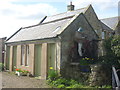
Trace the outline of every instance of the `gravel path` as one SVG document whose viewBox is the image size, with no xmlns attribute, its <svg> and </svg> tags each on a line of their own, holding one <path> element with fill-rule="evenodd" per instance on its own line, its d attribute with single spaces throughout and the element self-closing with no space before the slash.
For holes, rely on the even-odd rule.
<svg viewBox="0 0 120 90">
<path fill-rule="evenodd" d="M 12 73 L 5 72 L 0 72 L 0 75 L 2 73 L 2 88 L 50 88 L 46 83 L 46 81 L 44 80 L 37 79 L 33 77 L 23 76 L 18 77 L 18 76 Z"/>
</svg>

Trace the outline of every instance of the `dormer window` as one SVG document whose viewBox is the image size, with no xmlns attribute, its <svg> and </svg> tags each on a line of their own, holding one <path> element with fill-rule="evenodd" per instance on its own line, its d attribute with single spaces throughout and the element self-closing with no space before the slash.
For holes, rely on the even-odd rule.
<svg viewBox="0 0 120 90">
<path fill-rule="evenodd" d="M 61 27 L 62 26 L 58 26 L 53 32 L 54 33 L 58 31 Z"/>
<path fill-rule="evenodd" d="M 78 32 L 82 32 L 84 30 L 80 27 L 78 30 Z"/>
</svg>

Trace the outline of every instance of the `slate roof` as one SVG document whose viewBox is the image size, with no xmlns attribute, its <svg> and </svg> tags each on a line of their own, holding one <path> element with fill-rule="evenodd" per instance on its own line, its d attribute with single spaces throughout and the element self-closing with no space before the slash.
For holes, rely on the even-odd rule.
<svg viewBox="0 0 120 90">
<path fill-rule="evenodd" d="M 57 20 L 64 18 L 73 16 L 80 13 L 84 13 L 86 11 L 87 7 L 79 9 L 72 11 L 68 11 L 64 13 L 59 14 L 51 16 L 49 16 L 42 22 L 44 23 L 52 21 Z"/>
<path fill-rule="evenodd" d="M 113 32 L 113 30 L 102 22 L 100 20 L 101 25 L 103 30 L 111 32 Z"/>
<path fill-rule="evenodd" d="M 113 17 L 109 18 L 101 19 L 102 22 L 109 27 L 114 30 L 115 30 L 116 27 L 118 23 L 118 17 Z"/>
<path fill-rule="evenodd" d="M 6 43 L 17 42 L 21 41 L 34 40 L 49 38 L 56 37 L 59 33 L 57 32 L 61 32 L 60 31 L 72 18 L 74 16 L 77 14 L 84 13 L 88 7 L 86 7 L 84 8 L 72 11 L 70 11 L 63 13 L 51 16 L 49 16 L 46 18 L 45 19 L 41 24 L 31 26 L 23 28 L 22 28 L 15 33 L 8 39 Z"/>
<path fill-rule="evenodd" d="M 57 32 L 60 30 L 54 31 L 58 28 L 61 29 L 71 18 L 67 19 L 61 20 L 60 21 L 54 22 L 47 24 L 43 24 L 33 27 L 23 28 L 9 40 L 6 42 L 14 42 L 21 41 L 32 40 L 41 39 L 55 37 L 57 36 Z"/>
</svg>

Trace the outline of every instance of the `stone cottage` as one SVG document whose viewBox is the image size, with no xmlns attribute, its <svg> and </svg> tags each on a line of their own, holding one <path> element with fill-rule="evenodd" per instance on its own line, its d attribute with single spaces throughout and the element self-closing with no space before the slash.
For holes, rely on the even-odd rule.
<svg viewBox="0 0 120 90">
<path fill-rule="evenodd" d="M 2 37 L 4 38 L 0 38 L 0 63 L 4 63 L 4 55 L 5 47 L 5 43 L 6 37 Z"/>
<path fill-rule="evenodd" d="M 98 45 L 98 41 L 102 39 L 102 34 L 101 36 L 102 30 L 101 23 L 98 18 L 91 5 L 87 6 L 87 7 L 75 10 L 74 9 L 74 5 L 71 4 L 67 6 L 68 11 L 66 12 L 51 16 L 45 16 L 43 19 L 39 24 L 31 26 L 21 28 L 16 32 L 9 38 L 7 39 L 6 46 L 6 57 L 5 64 L 6 68 L 10 71 L 14 71 L 14 66 L 22 69 L 29 70 L 33 76 L 41 76 L 42 79 L 46 79 L 46 77 L 50 67 L 52 67 L 56 70 L 66 69 L 64 68 L 67 62 L 68 63 L 75 62 L 79 61 L 79 58 L 84 57 L 97 58 L 99 49 Z"/>
</svg>

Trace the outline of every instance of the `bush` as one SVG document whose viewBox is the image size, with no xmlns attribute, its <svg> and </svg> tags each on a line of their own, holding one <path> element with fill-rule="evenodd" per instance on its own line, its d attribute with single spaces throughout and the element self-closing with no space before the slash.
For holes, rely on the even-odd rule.
<svg viewBox="0 0 120 90">
<path fill-rule="evenodd" d="M 58 88 L 65 88 L 65 85 L 63 84 L 61 84 L 56 87 Z"/>
<path fill-rule="evenodd" d="M 54 80 L 54 79 L 58 77 L 58 75 L 57 71 L 56 71 L 52 69 L 48 71 L 48 79 Z"/>
<path fill-rule="evenodd" d="M 112 51 L 116 54 L 114 55 L 117 55 L 117 57 L 120 57 L 120 36 L 114 36 L 111 42 L 112 47 Z"/>
<path fill-rule="evenodd" d="M 53 70 L 50 70 L 48 74 L 47 83 L 54 88 L 65 88 L 63 89 L 67 88 L 84 88 L 84 90 L 85 90 L 86 87 L 86 90 L 88 90 L 88 88 L 95 88 L 97 87 L 92 87 L 84 85 L 83 84 L 78 82 L 75 80 L 71 79 L 67 79 L 62 77 L 58 75 L 57 71 L 56 71 L 52 69 Z M 107 86 L 102 86 L 105 88 L 110 88 Z M 92 90 L 94 89 L 89 89 Z M 101 88 L 102 88 L 102 87 L 101 86 Z M 79 90 L 80 89 L 78 89 L 78 90 Z"/>
<path fill-rule="evenodd" d="M 110 38 L 105 40 L 103 44 L 105 48 L 106 54 L 106 55 L 99 57 L 97 61 L 99 61 L 95 63 L 98 63 L 105 64 L 111 67 L 112 65 L 119 66 L 118 58 L 115 54 L 112 49 L 112 45 L 113 37 Z"/>
<path fill-rule="evenodd" d="M 0 65 L 0 73 L 4 68 L 4 66 L 1 62 Z"/>
</svg>

